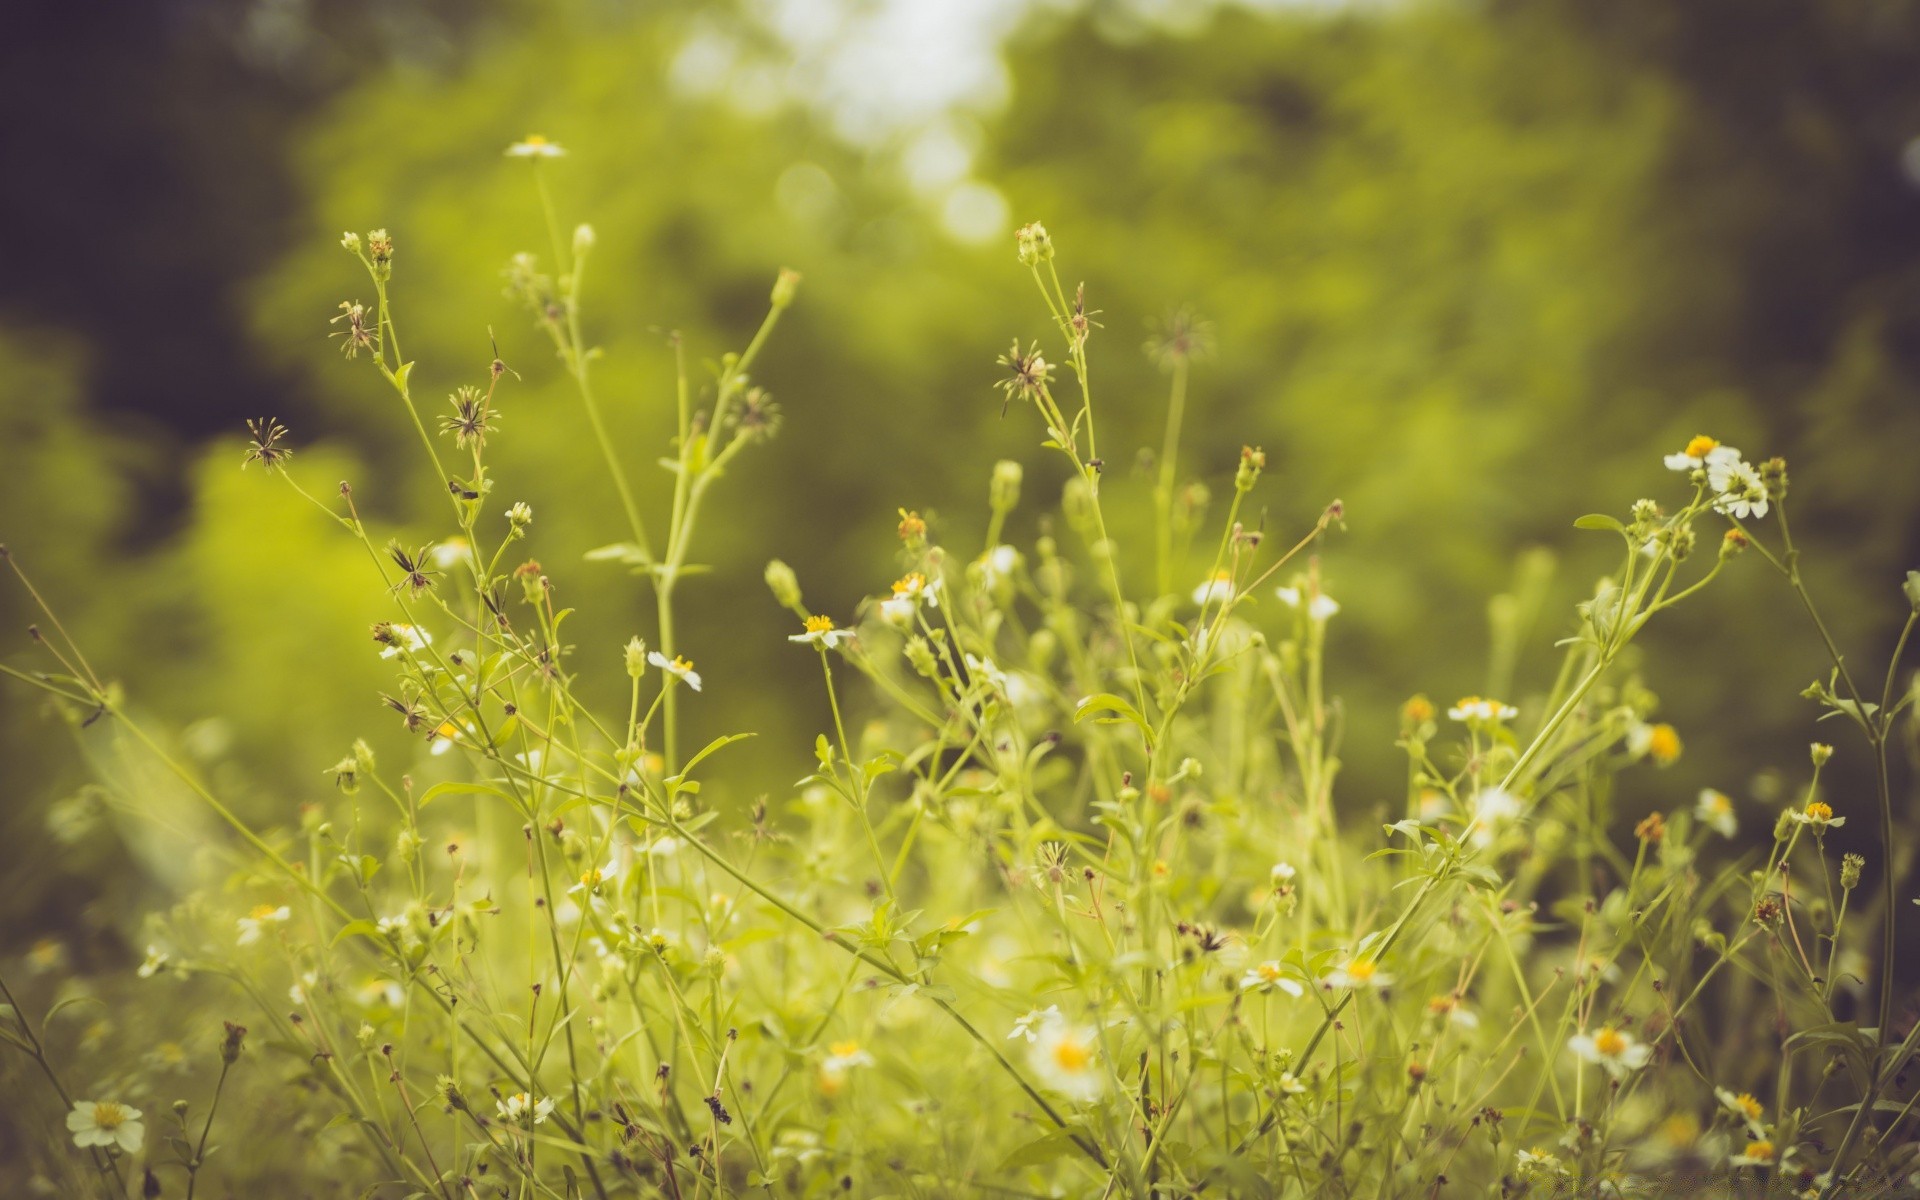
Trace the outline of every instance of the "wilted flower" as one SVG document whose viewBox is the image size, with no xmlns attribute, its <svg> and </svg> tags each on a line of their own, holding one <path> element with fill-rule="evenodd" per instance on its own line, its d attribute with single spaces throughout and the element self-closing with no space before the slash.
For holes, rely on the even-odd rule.
<svg viewBox="0 0 1920 1200">
<path fill-rule="evenodd" d="M 247 426 L 252 437 L 243 459 L 243 468 L 250 463 L 258 462 L 269 472 L 283 468 L 286 461 L 292 457 L 294 451 L 280 444 L 289 431 L 275 419 L 248 419 Z"/>
</svg>

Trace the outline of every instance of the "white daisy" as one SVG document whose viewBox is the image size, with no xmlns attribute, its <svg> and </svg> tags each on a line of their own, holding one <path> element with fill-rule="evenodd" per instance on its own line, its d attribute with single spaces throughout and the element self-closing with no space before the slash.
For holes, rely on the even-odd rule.
<svg viewBox="0 0 1920 1200">
<path fill-rule="evenodd" d="M 1569 1048 L 1583 1060 L 1600 1065 L 1611 1075 L 1617 1078 L 1622 1077 L 1645 1066 L 1651 1058 L 1652 1050 L 1650 1046 L 1639 1042 L 1630 1035 L 1611 1026 L 1605 1026 L 1590 1034 L 1582 1033 L 1570 1039 Z"/>
<path fill-rule="evenodd" d="M 1832 807 L 1823 801 L 1813 800 L 1807 803 L 1803 810 L 1790 814 L 1792 820 L 1797 823 L 1813 827 L 1817 831 L 1845 825 L 1846 817 L 1834 817 Z"/>
<path fill-rule="evenodd" d="M 789 640 L 796 643 L 809 644 L 823 646 L 827 649 L 833 649 L 843 640 L 852 638 L 853 630 L 835 628 L 831 618 L 823 615 L 814 615 L 806 618 L 804 624 L 805 632 L 798 635 L 790 635 Z"/>
<path fill-rule="evenodd" d="M 443 570 L 450 569 L 470 561 L 472 557 L 471 546 L 464 537 L 455 536 L 433 546 L 430 555 L 435 566 Z"/>
<path fill-rule="evenodd" d="M 1277 1082 L 1278 1090 L 1285 1095 L 1298 1095 L 1304 1093 L 1307 1089 L 1305 1084 L 1295 1075 L 1289 1071 L 1283 1071 Z"/>
<path fill-rule="evenodd" d="M 1693 812 L 1696 819 L 1722 836 L 1728 838 L 1735 837 L 1738 831 L 1738 823 L 1731 799 L 1723 793 L 1711 788 L 1703 788 L 1699 794 Z"/>
<path fill-rule="evenodd" d="M 1029 1061 L 1041 1085 L 1081 1102 L 1090 1102 L 1098 1098 L 1104 1089 L 1105 1075 L 1099 1070 L 1097 1035 L 1094 1028 L 1074 1025 L 1056 1014 L 1042 1024 L 1030 1049 Z"/>
<path fill-rule="evenodd" d="M 561 146 L 550 141 L 542 135 L 531 135 L 509 147 L 504 154 L 514 157 L 550 158 L 564 156 L 566 152 Z"/>
<path fill-rule="evenodd" d="M 513 1093 L 497 1102 L 497 1114 L 503 1119 L 516 1124 L 526 1123 L 529 1118 L 534 1125 L 541 1123 L 551 1114 L 554 1106 L 551 1097 L 542 1097 L 535 1102 L 527 1092 Z"/>
<path fill-rule="evenodd" d="M 76 1145 L 83 1148 L 116 1146 L 128 1154 L 137 1153 L 143 1144 L 144 1134 L 140 1110 L 115 1101 L 77 1101 L 67 1116 L 66 1123 Z"/>
<path fill-rule="evenodd" d="M 1518 708 L 1492 699 L 1470 696 L 1461 700 L 1448 710 L 1448 716 L 1455 721 L 1470 723 L 1492 724 L 1512 719 L 1518 716 Z"/>
<path fill-rule="evenodd" d="M 855 1067 L 874 1065 L 875 1059 L 855 1041 L 848 1040 L 834 1043 L 829 1048 L 829 1053 L 822 1065 L 822 1069 L 830 1073 L 839 1074 Z"/>
<path fill-rule="evenodd" d="M 1735 448 L 1721 444 L 1711 437 L 1700 435 L 1691 439 L 1681 452 L 1664 456 L 1664 464 L 1671 470 L 1685 472 L 1736 462 L 1740 459 L 1740 452 Z"/>
<path fill-rule="evenodd" d="M 255 908 L 249 916 L 239 918 L 236 923 L 238 930 L 237 944 L 243 946 L 251 945 L 258 941 L 267 925 L 284 923 L 290 919 L 290 908 L 285 905 L 277 906 L 262 905 Z"/>
<path fill-rule="evenodd" d="M 1284 974 L 1284 968 L 1279 961 L 1268 960 L 1248 969 L 1239 984 L 1243 990 L 1257 989 L 1265 993 L 1278 989 L 1296 997 L 1304 996 L 1304 988 L 1300 983 Z"/>
<path fill-rule="evenodd" d="M 1717 510 L 1727 515 L 1741 519 L 1765 517 L 1770 507 L 1765 485 L 1758 472 L 1751 464 L 1737 460 L 1709 467 L 1709 484 L 1719 494 L 1714 503 Z"/>
<path fill-rule="evenodd" d="M 1744 1092 L 1736 1094 L 1722 1088 L 1715 1088 L 1715 1095 L 1722 1107 L 1742 1121 L 1756 1138 L 1763 1137 L 1765 1132 L 1763 1120 L 1764 1107 L 1752 1094 Z"/>
<path fill-rule="evenodd" d="M 1308 617 L 1315 622 L 1323 622 L 1340 611 L 1340 605 L 1330 597 L 1323 593 L 1315 592 L 1306 601 Z M 1276 594 L 1281 601 L 1292 608 L 1300 608 L 1302 601 L 1302 593 L 1299 588 L 1283 586 L 1276 590 Z"/>
<path fill-rule="evenodd" d="M 431 644 L 432 640 L 430 633 L 411 624 L 395 623 L 385 626 L 392 636 L 380 651 L 380 657 L 389 659 L 397 656 L 403 652 L 418 654 Z"/>
<path fill-rule="evenodd" d="M 1193 603 L 1205 607 L 1217 601 L 1223 603 L 1231 601 L 1235 594 L 1232 571 L 1223 569 L 1215 572 L 1213 576 L 1196 587 L 1192 595 Z"/>
<path fill-rule="evenodd" d="M 1524 812 L 1524 805 L 1520 799 L 1504 788 L 1494 786 L 1481 789 L 1472 799 L 1473 814 L 1466 831 L 1475 845 L 1482 846 L 1490 844 L 1500 829 Z"/>
<path fill-rule="evenodd" d="M 146 957 L 136 972 L 139 978 L 149 978 L 168 969 L 171 961 L 169 954 L 155 945 L 149 944 L 146 949 Z"/>
<path fill-rule="evenodd" d="M 1729 1163 L 1733 1166 L 1750 1166 L 1764 1168 L 1772 1167 L 1778 1164 L 1780 1157 L 1774 1143 L 1765 1137 L 1748 1141 L 1740 1153 L 1729 1156 Z"/>
<path fill-rule="evenodd" d="M 650 651 L 648 655 L 648 663 L 683 681 L 696 692 L 701 690 L 701 678 L 691 662 L 678 655 L 670 661 L 658 651 Z"/>
<path fill-rule="evenodd" d="M 1023 561 L 1019 551 L 1011 545 L 1001 544 L 986 552 L 976 563 L 979 582 L 983 590 L 995 590 L 1004 582 L 1010 580 Z"/>
<path fill-rule="evenodd" d="M 1379 970 L 1376 962 L 1370 958 L 1356 957 L 1350 959 L 1333 969 L 1323 980 L 1323 986 L 1335 989 L 1387 988 L 1393 984 L 1393 976 L 1389 973 Z"/>
</svg>

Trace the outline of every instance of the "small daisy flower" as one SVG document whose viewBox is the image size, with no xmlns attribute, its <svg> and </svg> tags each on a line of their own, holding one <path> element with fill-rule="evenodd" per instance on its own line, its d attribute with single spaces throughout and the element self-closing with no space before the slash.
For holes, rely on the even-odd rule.
<svg viewBox="0 0 1920 1200">
<path fill-rule="evenodd" d="M 1008 1039 L 1023 1038 L 1030 1044 L 1037 1042 L 1037 1030 L 1055 1020 L 1063 1019 L 1056 1004 L 1043 1009 L 1035 1008 L 1015 1021 Z"/>
<path fill-rule="evenodd" d="M 1329 596 L 1316 592 L 1306 599 L 1307 612 L 1310 619 L 1317 623 L 1324 622 L 1340 611 L 1340 605 Z M 1301 589 L 1284 585 L 1276 590 L 1277 597 L 1289 607 L 1297 609 L 1301 606 L 1303 599 Z"/>
<path fill-rule="evenodd" d="M 1764 1136 L 1764 1106 L 1750 1093 L 1743 1092 L 1736 1094 L 1721 1088 L 1715 1088 L 1715 1096 L 1723 1108 L 1737 1117 L 1748 1127 L 1754 1137 L 1758 1138 Z"/>
<path fill-rule="evenodd" d="M 1639 1042 L 1630 1035 L 1611 1026 L 1604 1026 L 1591 1034 L 1579 1034 L 1569 1040 L 1569 1048 L 1581 1059 L 1602 1066 L 1610 1075 L 1620 1078 L 1645 1066 L 1651 1058 L 1652 1048 Z"/>
<path fill-rule="evenodd" d="M 1832 807 L 1823 801 L 1813 800 L 1808 802 L 1803 810 L 1791 814 L 1791 819 L 1798 823 L 1812 827 L 1819 833 L 1828 828 L 1836 828 L 1845 824 L 1846 818 L 1834 816 Z"/>
<path fill-rule="evenodd" d="M 155 945 L 149 944 L 146 949 L 146 958 L 136 971 L 139 978 L 150 978 L 168 969 L 171 959 L 169 954 Z"/>
<path fill-rule="evenodd" d="M 1357 990 L 1363 988 L 1386 988 L 1392 985 L 1394 976 L 1378 969 L 1377 963 L 1371 959 L 1358 957 L 1350 959 L 1330 972 L 1322 981 L 1327 988 L 1348 988 Z"/>
<path fill-rule="evenodd" d="M 796 643 L 817 645 L 829 649 L 836 648 L 840 641 L 854 636 L 852 630 L 835 628 L 831 618 L 823 615 L 814 615 L 806 618 L 804 624 L 805 631 L 798 635 L 790 635 L 789 640 Z"/>
<path fill-rule="evenodd" d="M 243 946 L 251 945 L 257 942 L 268 925 L 284 923 L 290 919 L 290 908 L 285 905 L 278 906 L 262 905 L 255 908 L 249 916 L 239 918 L 236 923 L 238 930 L 237 944 Z"/>
<path fill-rule="evenodd" d="M 648 663 L 679 679 L 698 693 L 701 689 L 701 678 L 691 662 L 678 655 L 670 661 L 658 651 L 650 651 L 648 655 Z"/>
<path fill-rule="evenodd" d="M 590 868 L 583 873 L 577 882 L 568 889 L 569 895 L 597 895 L 603 885 L 617 882 L 620 875 L 620 865 L 617 859 L 609 862 L 603 866 Z"/>
<path fill-rule="evenodd" d="M 1243 990 L 1257 990 L 1268 994 L 1277 988 L 1295 997 L 1304 996 L 1304 988 L 1299 982 L 1286 976 L 1282 965 L 1279 961 L 1269 960 L 1248 969 L 1239 984 Z"/>
<path fill-rule="evenodd" d="M 77 1147 L 116 1147 L 128 1154 L 138 1153 L 144 1142 L 144 1130 L 140 1111 L 117 1101 L 77 1101 L 67 1116 L 66 1123 Z"/>
<path fill-rule="evenodd" d="M 1468 1030 L 1479 1028 L 1479 1021 L 1477 1015 L 1467 1008 L 1456 995 L 1449 994 L 1433 996 L 1428 1003 L 1429 1012 L 1443 1017 L 1453 1024 Z"/>
<path fill-rule="evenodd" d="M 1022 562 L 1022 557 L 1019 551 L 1011 545 L 1001 544 L 983 554 L 976 564 L 980 586 L 990 592 L 1012 578 Z"/>
<path fill-rule="evenodd" d="M 1282 861 L 1275 864 L 1270 871 L 1270 881 L 1276 886 L 1292 883 L 1297 876 L 1297 870 L 1292 864 Z"/>
<path fill-rule="evenodd" d="M 829 1053 L 822 1065 L 822 1069 L 830 1073 L 842 1073 L 855 1067 L 874 1065 L 874 1058 L 855 1041 L 847 1040 L 830 1044 Z"/>
<path fill-rule="evenodd" d="M 455 536 L 432 547 L 430 556 L 436 567 L 445 570 L 470 562 L 472 558 L 472 549 L 465 537 Z"/>
<path fill-rule="evenodd" d="M 566 152 L 562 147 L 541 135 L 533 134 L 511 145 L 505 152 L 507 157 L 552 158 L 564 156 Z"/>
<path fill-rule="evenodd" d="M 1215 602 L 1225 603 L 1231 601 L 1235 594 L 1232 571 L 1223 569 L 1215 572 L 1213 576 L 1196 587 L 1192 595 L 1193 602 L 1197 605 L 1205 607 Z"/>
<path fill-rule="evenodd" d="M 1567 1171 L 1558 1157 L 1547 1151 L 1521 1150 L 1516 1157 L 1516 1169 L 1523 1178 L 1543 1175 L 1550 1176 L 1564 1175 Z"/>
<path fill-rule="evenodd" d="M 1524 803 L 1509 790 L 1496 786 L 1480 789 L 1472 799 L 1472 817 L 1466 831 L 1475 845 L 1484 846 L 1491 843 L 1499 830 L 1524 812 Z"/>
<path fill-rule="evenodd" d="M 1306 1085 L 1293 1073 L 1289 1071 L 1283 1071 L 1277 1082 L 1277 1088 L 1283 1095 L 1296 1095 L 1303 1094 L 1307 1089 Z"/>
<path fill-rule="evenodd" d="M 469 723 L 465 730 L 450 720 L 442 722 L 429 732 L 430 753 L 437 756 L 447 753 L 458 740 L 473 733 L 473 727 Z"/>
<path fill-rule="evenodd" d="M 1710 484 L 1719 495 L 1714 503 L 1717 510 L 1724 514 L 1740 519 L 1765 517 L 1770 507 L 1766 486 L 1757 469 L 1747 462 L 1737 460 L 1729 463 L 1709 467 Z"/>
<path fill-rule="evenodd" d="M 536 1101 L 526 1092 L 512 1094 L 497 1102 L 497 1112 L 502 1119 L 515 1124 L 524 1124 L 529 1122 L 534 1125 L 542 1123 L 552 1112 L 554 1105 L 551 1097 L 542 1097 Z"/>
<path fill-rule="evenodd" d="M 425 650 L 432 642 L 431 634 L 411 624 L 395 623 L 383 627 L 390 635 L 385 641 L 379 655 L 384 659 L 391 659 L 405 652 L 417 654 Z"/>
<path fill-rule="evenodd" d="M 1454 721 L 1472 724 L 1496 724 L 1518 717 L 1518 708 L 1496 700 L 1473 696 L 1462 699 L 1448 710 L 1448 717 Z"/>
<path fill-rule="evenodd" d="M 1739 829 L 1732 800 L 1723 793 L 1707 787 L 1699 793 L 1693 812 L 1696 819 L 1722 836 L 1728 838 L 1735 837 Z"/>
<path fill-rule="evenodd" d="M 1680 452 L 1664 456 L 1664 464 L 1668 469 L 1680 472 L 1687 472 L 1739 461 L 1740 453 L 1737 449 L 1722 445 L 1711 437 L 1701 435 L 1693 437 Z"/>
<path fill-rule="evenodd" d="M 1098 1048 L 1095 1029 L 1074 1025 L 1057 1015 L 1042 1024 L 1030 1049 L 1029 1061 L 1043 1086 L 1079 1101 L 1088 1102 L 1098 1098 L 1104 1089 L 1105 1078 L 1098 1068 Z"/>
<path fill-rule="evenodd" d="M 1008 693 L 1009 679 L 1005 672 L 990 659 L 969 654 L 964 654 L 963 659 L 969 673 L 976 681 L 985 683 L 994 690 L 1004 695 Z"/>
<path fill-rule="evenodd" d="M 1635 723 L 1630 729 L 1627 736 L 1627 749 L 1636 756 L 1649 758 L 1659 767 L 1669 766 L 1679 758 L 1683 749 L 1681 739 L 1673 726 L 1666 723 L 1647 724 Z"/>
<path fill-rule="evenodd" d="M 1765 1168 L 1775 1166 L 1779 1158 L 1775 1143 L 1765 1138 L 1758 1138 L 1748 1142 L 1740 1153 L 1729 1156 L 1729 1163 L 1734 1167 L 1747 1166 Z"/>
</svg>

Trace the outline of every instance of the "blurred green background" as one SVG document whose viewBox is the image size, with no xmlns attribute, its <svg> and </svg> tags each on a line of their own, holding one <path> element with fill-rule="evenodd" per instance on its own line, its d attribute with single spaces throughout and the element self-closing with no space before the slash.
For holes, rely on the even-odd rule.
<svg viewBox="0 0 1920 1200">
<path fill-rule="evenodd" d="M 680 636 L 709 683 L 688 708 L 689 740 L 754 729 L 720 799 L 784 794 L 826 718 L 811 660 L 759 580 L 769 556 L 795 564 L 814 608 L 843 616 L 892 579 L 896 508 L 920 508 L 959 553 L 975 553 L 994 459 L 1028 461 L 1027 515 L 1059 493 L 1030 411 L 1001 418 L 994 355 L 1050 330 L 1012 248 L 1015 225 L 1043 219 L 1102 322 L 1092 347 L 1111 502 L 1149 586 L 1148 479 L 1135 452 L 1158 443 L 1167 383 L 1140 351 L 1151 317 L 1188 303 L 1212 320 L 1219 352 L 1197 370 L 1181 476 L 1225 493 L 1242 443 L 1266 447 L 1263 520 L 1286 537 L 1340 496 L 1350 520 L 1324 556 L 1349 727 L 1342 801 L 1360 815 L 1401 786 L 1393 708 L 1415 690 L 1448 699 L 1486 685 L 1487 606 L 1530 546 L 1560 553 L 1551 600 L 1520 664 L 1523 692 L 1542 685 L 1570 607 L 1612 563 L 1612 541 L 1570 529 L 1574 516 L 1676 491 L 1659 458 L 1698 431 L 1789 462 L 1808 575 L 1856 658 L 1882 662 L 1905 609 L 1897 585 L 1920 545 L 1920 5 L 1904 0 L 1230 4 L 784 0 L 715 4 L 236 0 L 125 0 L 90 7 L 37 2 L 0 52 L 9 119 L 0 302 L 0 532 L 93 656 L 255 820 L 290 824 L 355 736 L 368 736 L 392 768 L 435 771 L 377 704 L 384 677 L 365 630 L 387 612 L 357 548 L 277 482 L 239 469 L 243 418 L 275 415 L 291 426 L 295 476 L 322 495 L 346 478 L 378 533 L 433 540 L 446 511 L 392 392 L 325 338 L 338 302 L 373 298 L 339 231 L 387 227 L 396 238 L 396 316 L 425 406 L 485 372 L 490 327 L 521 379 L 505 383 L 496 500 L 534 505 L 533 552 L 574 607 L 575 667 L 623 697 L 619 645 L 654 630 L 641 582 L 582 554 L 625 536 L 616 497 L 550 347 L 502 289 L 507 258 L 548 245 L 528 167 L 500 151 L 532 131 L 570 149 L 548 172 L 562 220 L 598 229 L 584 312 L 611 423 L 650 512 L 662 512 L 669 479 L 652 467 L 673 425 L 668 329 L 684 330 L 695 362 L 745 343 L 779 266 L 801 270 L 805 287 L 757 372 L 787 419 L 715 495 Z M 0 914 L 7 953 L 50 935 L 95 966 L 136 959 L 137 913 L 167 897 L 170 838 L 192 837 L 191 810 L 146 773 L 101 763 L 174 831 L 76 801 L 91 767 L 22 688 L 0 688 Z M 1745 796 L 1766 768 L 1801 769 L 1815 714 L 1795 693 L 1824 668 L 1821 652 L 1780 582 L 1749 560 L 1649 637 L 1643 667 L 1688 753 L 1621 801 L 1628 811 L 1684 806 L 1707 784 Z M 34 664 L 22 595 L 0 596 L 7 660 Z M 1863 753 L 1842 754 L 1835 807 L 1865 801 Z"/>
</svg>

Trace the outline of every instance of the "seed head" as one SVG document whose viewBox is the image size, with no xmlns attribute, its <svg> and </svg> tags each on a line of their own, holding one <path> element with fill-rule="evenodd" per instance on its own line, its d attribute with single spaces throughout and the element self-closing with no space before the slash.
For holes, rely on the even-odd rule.
<svg viewBox="0 0 1920 1200">
<path fill-rule="evenodd" d="M 294 453 L 279 443 L 287 436 L 287 430 L 275 418 L 249 419 L 247 425 L 252 437 L 243 459 L 243 467 L 257 461 L 269 472 L 284 468 L 284 464 Z"/>
<path fill-rule="evenodd" d="M 1053 260 L 1054 254 L 1053 245 L 1045 227 L 1040 222 L 1034 222 L 1020 228 L 1016 233 L 1017 252 L 1020 263 L 1030 267 Z"/>
</svg>

